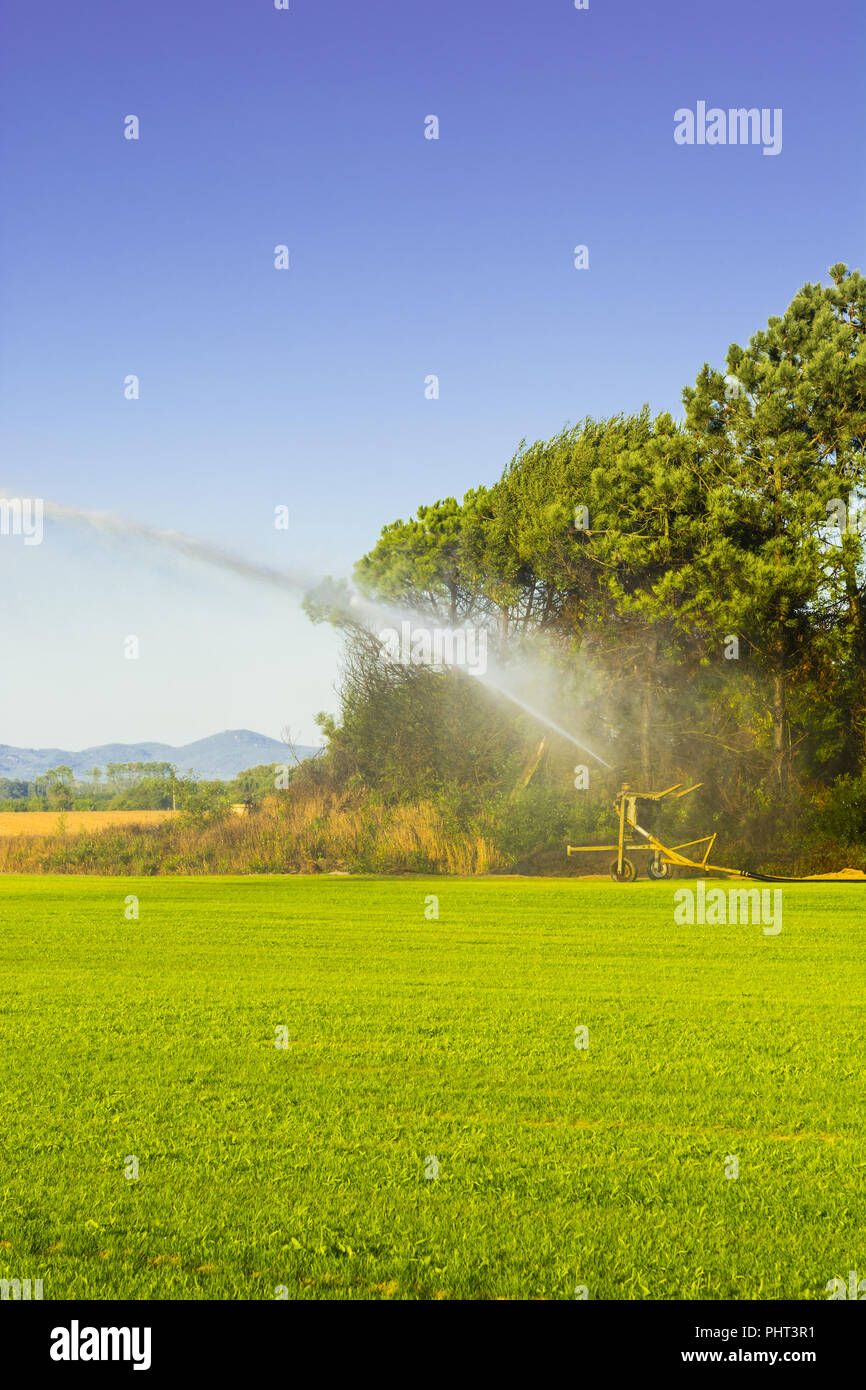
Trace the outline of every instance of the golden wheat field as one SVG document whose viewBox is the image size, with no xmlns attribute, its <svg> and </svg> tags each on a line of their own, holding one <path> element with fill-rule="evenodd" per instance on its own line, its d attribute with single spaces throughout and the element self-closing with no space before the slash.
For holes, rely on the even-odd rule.
<svg viewBox="0 0 866 1390">
<path fill-rule="evenodd" d="M 178 813 L 167 810 L 115 810 L 111 811 L 71 811 L 62 813 L 57 811 L 9 812 L 0 812 L 0 838 L 43 836 L 66 832 L 74 833 L 86 830 L 100 830 L 115 826 L 155 825 L 171 818 Z"/>
</svg>

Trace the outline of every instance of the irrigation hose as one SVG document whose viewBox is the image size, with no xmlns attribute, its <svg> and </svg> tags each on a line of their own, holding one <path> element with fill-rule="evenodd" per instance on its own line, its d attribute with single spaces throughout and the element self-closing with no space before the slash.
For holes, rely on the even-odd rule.
<svg viewBox="0 0 866 1390">
<path fill-rule="evenodd" d="M 764 874 L 756 871 L 739 870 L 741 877 L 767 882 L 780 883 L 821 883 L 866 884 L 866 875 L 855 877 L 844 877 L 840 875 L 796 877 Z"/>
</svg>

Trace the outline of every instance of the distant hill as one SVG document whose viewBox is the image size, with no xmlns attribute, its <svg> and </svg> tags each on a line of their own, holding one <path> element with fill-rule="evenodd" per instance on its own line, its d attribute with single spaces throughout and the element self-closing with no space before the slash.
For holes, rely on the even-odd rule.
<svg viewBox="0 0 866 1390">
<path fill-rule="evenodd" d="M 150 761 L 164 761 L 176 764 L 180 773 L 186 773 L 191 769 L 200 778 L 229 780 L 242 771 L 261 764 L 292 762 L 291 755 L 283 742 L 246 730 L 230 730 L 178 747 L 156 742 L 104 744 L 75 752 L 58 748 L 26 749 L 0 744 L 0 777 L 32 780 L 50 768 L 62 765 L 71 767 L 76 777 L 84 779 L 86 772 L 95 766 L 105 768 L 108 763 Z M 298 758 L 316 756 L 321 749 L 300 745 L 294 750 Z"/>
</svg>

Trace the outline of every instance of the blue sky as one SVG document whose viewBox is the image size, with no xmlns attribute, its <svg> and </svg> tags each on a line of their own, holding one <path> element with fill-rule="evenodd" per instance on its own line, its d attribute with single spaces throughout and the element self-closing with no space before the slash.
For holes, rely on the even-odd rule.
<svg viewBox="0 0 866 1390">
<path fill-rule="evenodd" d="M 679 413 L 682 385 L 785 307 L 803 281 L 821 279 L 834 260 L 862 267 L 866 214 L 866 9 L 860 0 L 733 0 L 725 6 L 598 0 L 577 12 L 571 0 L 293 1 L 287 13 L 265 0 L 38 5 L 0 2 L 0 486 L 11 496 L 43 497 L 199 535 L 274 565 L 347 574 L 384 524 L 426 502 L 495 479 L 523 437 L 548 436 L 577 418 L 649 406 Z M 234 726 L 315 740 L 314 711 L 336 708 L 339 643 L 275 594 L 154 553 L 52 525 L 38 548 L 0 535 L 3 656 L 0 743 L 79 747 L 116 738 L 184 741 Z M 674 110 L 708 105 L 783 108 L 783 152 L 767 158 L 758 147 L 676 146 Z M 274 270 L 274 246 L 290 246 L 291 270 Z M 290 506 L 289 532 L 274 531 L 273 508 Z M 122 138 L 126 115 L 140 117 L 140 140 Z M 575 244 L 589 246 L 589 270 L 573 269 Z M 123 398 L 127 374 L 139 375 L 140 400 Z M 140 660 L 124 660 L 123 641 L 139 635 Z M 427 374 L 440 377 L 439 400 L 424 399 Z M 439 118 L 440 139 L 424 139 L 425 116 Z"/>
</svg>

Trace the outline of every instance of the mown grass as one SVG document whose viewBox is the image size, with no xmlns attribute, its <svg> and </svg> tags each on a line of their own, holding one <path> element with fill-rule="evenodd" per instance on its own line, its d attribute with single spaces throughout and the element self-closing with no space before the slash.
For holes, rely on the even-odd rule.
<svg viewBox="0 0 866 1390">
<path fill-rule="evenodd" d="M 572 1298 L 579 1284 L 595 1299 L 822 1298 L 828 1278 L 866 1267 L 866 1155 L 863 1075 L 864 889 L 854 886 L 785 887 L 782 934 L 766 938 L 759 927 L 674 926 L 673 886 L 548 880 L 283 878 L 119 879 L 6 877 L 0 885 L 3 1129 L 0 1138 L 0 1277 L 43 1278 L 46 1298 L 273 1298 L 279 1285 L 293 1298 Z M 128 894 L 139 896 L 140 920 L 124 920 Z M 574 1048 L 575 1026 L 589 1027 L 589 1049 Z M 140 1163 L 136 1182 L 123 1176 L 130 1155 Z M 274 1047 L 278 1025 L 288 1028 L 288 1048 Z M 739 1179 L 724 1176 L 731 1155 L 739 1159 Z M 431 893 L 439 899 L 439 920 L 426 917 Z M 431 1156 L 439 1160 L 439 1179 L 424 1178 Z"/>
</svg>

